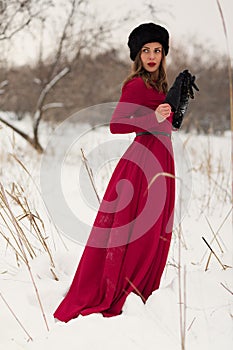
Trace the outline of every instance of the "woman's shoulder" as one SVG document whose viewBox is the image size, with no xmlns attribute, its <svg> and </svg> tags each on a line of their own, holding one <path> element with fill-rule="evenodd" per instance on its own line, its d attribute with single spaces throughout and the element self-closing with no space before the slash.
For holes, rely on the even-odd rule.
<svg viewBox="0 0 233 350">
<path fill-rule="evenodd" d="M 137 76 L 135 77 L 134 77 L 128 81 L 123 85 L 123 89 L 128 88 L 137 88 L 142 89 L 146 88 L 146 86 L 142 78 L 143 77 Z"/>
<path fill-rule="evenodd" d="M 122 92 L 120 100 L 120 102 L 126 102 L 138 104 L 143 104 L 144 101 L 145 91 L 144 89 L 146 88 L 143 79 L 140 77 L 134 77 L 128 81 L 124 84 L 122 88 Z"/>
</svg>

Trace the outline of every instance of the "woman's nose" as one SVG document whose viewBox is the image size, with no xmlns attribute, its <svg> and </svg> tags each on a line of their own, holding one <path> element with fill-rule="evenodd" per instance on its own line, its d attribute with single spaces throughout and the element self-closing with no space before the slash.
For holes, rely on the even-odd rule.
<svg viewBox="0 0 233 350">
<path fill-rule="evenodd" d="M 152 51 L 149 56 L 149 59 L 152 60 L 155 58 L 155 55 Z"/>
</svg>

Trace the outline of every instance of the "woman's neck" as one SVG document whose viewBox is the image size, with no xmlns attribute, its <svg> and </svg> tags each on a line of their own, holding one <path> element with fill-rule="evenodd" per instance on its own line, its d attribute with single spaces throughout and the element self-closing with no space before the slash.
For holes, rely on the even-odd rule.
<svg viewBox="0 0 233 350">
<path fill-rule="evenodd" d="M 157 72 L 150 73 L 151 78 L 154 82 L 155 81 L 158 79 L 158 72 L 156 71 Z"/>
</svg>

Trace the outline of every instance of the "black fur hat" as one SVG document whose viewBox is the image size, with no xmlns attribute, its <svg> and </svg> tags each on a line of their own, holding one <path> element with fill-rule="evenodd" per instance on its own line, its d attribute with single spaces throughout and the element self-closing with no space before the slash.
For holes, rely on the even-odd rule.
<svg viewBox="0 0 233 350">
<path fill-rule="evenodd" d="M 138 53 L 143 46 L 144 44 L 152 42 L 158 42 L 163 46 L 165 53 L 165 55 L 167 55 L 169 48 L 169 34 L 167 30 L 163 27 L 159 25 L 152 23 L 144 23 L 135 28 L 130 34 L 128 40 L 128 45 L 130 49 L 130 58 L 134 61 Z"/>
</svg>

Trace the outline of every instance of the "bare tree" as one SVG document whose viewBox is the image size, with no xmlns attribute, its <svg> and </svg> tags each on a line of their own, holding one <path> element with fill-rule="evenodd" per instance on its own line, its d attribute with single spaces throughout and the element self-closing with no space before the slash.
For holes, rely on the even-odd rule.
<svg viewBox="0 0 233 350">
<path fill-rule="evenodd" d="M 42 0 L 38 2 L 34 0 L 0 0 L 0 40 L 4 40 L 11 39 L 15 34 L 23 29 L 29 25 L 33 20 L 33 19 L 38 17 L 38 15 L 52 5 L 52 1 L 48 0 Z"/>
<path fill-rule="evenodd" d="M 41 69 L 38 76 L 34 77 L 34 82 L 39 88 L 37 100 L 33 116 L 33 134 L 31 136 L 24 132 L 7 120 L 0 116 L 0 121 L 12 129 L 26 140 L 33 147 L 39 152 L 43 152 L 43 148 L 39 139 L 39 125 L 45 111 L 49 109 L 63 107 L 64 103 L 55 101 L 47 103 L 48 97 L 51 91 L 59 81 L 60 81 L 72 70 L 73 66 L 77 64 L 79 58 L 83 51 L 86 52 L 95 44 L 96 49 L 97 43 L 102 41 L 110 29 L 96 23 L 93 15 L 93 21 L 90 20 L 90 12 L 87 11 L 89 4 L 88 0 L 70 0 L 65 2 L 66 8 L 63 26 L 59 22 L 60 32 L 54 35 L 57 39 L 53 52 L 50 56 L 45 59 L 47 64 L 46 70 Z M 5 39 L 17 31 L 13 27 L 11 32 L 8 31 L 8 21 L 6 21 L 6 25 L 1 29 L 2 35 Z M 45 24 L 48 20 L 38 12 L 35 17 L 41 24 L 42 31 L 45 30 Z M 38 59 L 41 68 L 46 67 L 43 58 L 43 53 L 44 47 L 42 42 L 40 46 L 40 51 Z M 26 14 L 31 13 L 33 7 L 30 7 L 30 12 L 27 6 L 33 6 L 34 0 L 21 2 L 22 6 L 27 8 Z M 26 22 L 24 20 L 20 26 L 18 26 L 18 30 L 21 30 Z M 41 0 L 36 3 L 44 4 L 44 0 Z M 43 35 L 41 35 L 41 40 L 43 40 Z M 48 0 L 47 5 L 51 3 Z M 4 13 L 8 10 L 5 8 Z"/>
</svg>

